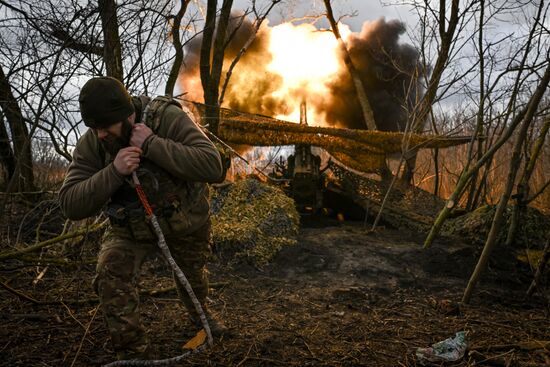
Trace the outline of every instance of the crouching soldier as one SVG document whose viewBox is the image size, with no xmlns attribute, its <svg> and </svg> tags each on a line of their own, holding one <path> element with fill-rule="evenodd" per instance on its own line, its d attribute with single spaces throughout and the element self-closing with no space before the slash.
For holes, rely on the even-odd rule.
<svg viewBox="0 0 550 367">
<path fill-rule="evenodd" d="M 138 288 L 138 275 L 144 258 L 152 253 L 160 253 L 156 245 L 156 237 L 147 220 L 129 175 L 136 172 L 158 218 L 172 255 L 190 282 L 198 299 L 204 307 L 208 291 L 208 280 L 205 265 L 210 253 L 210 226 L 207 182 L 217 182 L 223 179 L 223 171 L 219 153 L 213 144 L 187 114 L 176 103 L 167 99 L 150 101 L 148 97 L 131 97 L 123 85 L 115 78 L 99 77 L 90 79 L 81 90 L 79 100 L 82 119 L 89 129 L 78 141 L 64 182 L 59 195 L 62 210 L 69 219 L 78 220 L 98 214 L 103 208 L 109 217 L 111 225 L 102 241 L 94 283 L 117 356 L 121 359 L 146 358 L 149 346 L 148 338 L 140 321 Z M 186 291 L 175 278 L 179 296 L 187 308 L 191 321 L 200 326 L 200 320 Z M 205 308 L 212 333 L 219 336 L 226 330 L 221 321 Z"/>
</svg>

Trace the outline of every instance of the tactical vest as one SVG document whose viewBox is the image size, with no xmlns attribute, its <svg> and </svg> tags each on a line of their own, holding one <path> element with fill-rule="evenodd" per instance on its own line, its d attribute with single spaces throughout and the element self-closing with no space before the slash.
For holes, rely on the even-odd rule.
<svg viewBox="0 0 550 367">
<path fill-rule="evenodd" d="M 165 235 L 171 235 L 185 232 L 190 226 L 188 214 L 190 209 L 196 205 L 201 196 L 206 194 L 207 188 L 205 184 L 185 181 L 175 177 L 164 169 L 145 158 L 141 159 L 140 166 L 136 172 L 146 195 L 157 217 Z M 133 183 L 128 177 L 124 183 L 113 195 L 108 203 L 105 211 L 109 218 L 112 226 L 113 232 L 119 236 L 132 238 L 138 240 L 152 240 L 156 237 L 148 222 L 142 205 L 138 197 Z M 142 111 L 141 118 L 141 123 L 145 123 L 154 133 L 158 131 L 164 112 L 168 106 L 175 105 L 182 108 L 178 102 L 168 96 L 160 96 L 147 102 L 144 98 L 140 98 L 145 107 Z M 115 160 L 108 152 L 104 152 L 105 156 L 104 162 L 105 166 Z"/>
</svg>

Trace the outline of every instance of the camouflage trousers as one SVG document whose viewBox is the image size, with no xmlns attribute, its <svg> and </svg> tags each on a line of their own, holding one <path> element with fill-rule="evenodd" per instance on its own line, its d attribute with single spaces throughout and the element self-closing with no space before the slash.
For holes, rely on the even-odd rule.
<svg viewBox="0 0 550 367">
<path fill-rule="evenodd" d="M 140 241 L 114 233 L 110 231 L 105 235 L 98 258 L 94 287 L 99 297 L 105 320 L 111 336 L 113 347 L 119 358 L 139 358 L 147 353 L 149 342 L 144 328 L 140 320 L 140 304 L 137 286 L 141 266 L 145 258 L 154 255 L 162 256 L 155 241 Z M 199 301 L 203 305 L 208 294 L 208 279 L 205 265 L 211 254 L 210 220 L 196 231 L 183 237 L 167 237 L 166 240 L 174 259 L 188 279 Z M 185 289 L 174 276 L 179 297 L 191 314 L 195 313 L 194 306 Z"/>
</svg>

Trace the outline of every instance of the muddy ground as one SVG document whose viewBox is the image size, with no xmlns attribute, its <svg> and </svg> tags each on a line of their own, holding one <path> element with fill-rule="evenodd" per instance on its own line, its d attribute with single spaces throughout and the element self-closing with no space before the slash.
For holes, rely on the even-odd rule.
<svg viewBox="0 0 550 367">
<path fill-rule="evenodd" d="M 439 239 L 430 250 L 421 250 L 423 235 L 384 228 L 370 235 L 361 223 L 318 222 L 305 220 L 297 245 L 283 249 L 270 264 L 261 270 L 245 264 L 226 265 L 213 262 L 210 266 L 212 287 L 210 307 L 222 316 L 233 335 L 218 341 L 214 348 L 193 357 L 180 365 L 207 366 L 418 366 L 414 352 L 416 347 L 425 347 L 465 330 L 473 354 L 452 365 L 533 366 L 550 365 L 550 350 L 542 348 L 527 350 L 518 343 L 550 340 L 550 321 L 548 313 L 548 288 L 529 299 L 523 298 L 531 277 L 530 271 L 516 261 L 514 256 L 501 250 L 487 272 L 470 305 L 458 308 L 457 304 L 478 256 L 477 249 L 456 239 Z M 50 265 L 41 279 L 35 280 L 44 267 L 13 260 L 0 262 L 0 275 L 3 286 L 0 290 L 0 365 L 7 366 L 95 366 L 110 362 L 114 357 L 91 284 L 94 266 L 92 261 L 94 248 L 89 248 L 72 255 L 75 261 L 71 266 Z M 141 281 L 143 318 L 152 338 L 154 355 L 161 359 L 179 354 L 183 343 L 196 332 L 186 320 L 186 314 L 177 301 L 168 269 L 159 259 L 146 263 Z"/>
</svg>

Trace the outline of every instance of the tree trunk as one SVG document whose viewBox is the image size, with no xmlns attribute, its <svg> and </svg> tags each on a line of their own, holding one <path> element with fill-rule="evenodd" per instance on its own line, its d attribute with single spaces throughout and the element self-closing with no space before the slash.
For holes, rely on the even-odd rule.
<svg viewBox="0 0 550 367">
<path fill-rule="evenodd" d="M 28 141 L 30 138 L 21 110 L 17 101 L 11 90 L 9 82 L 1 67 L 0 70 L 0 107 L 10 127 L 13 144 L 13 156 L 15 159 L 15 164 L 12 171 L 8 173 L 13 180 L 13 175 L 17 175 L 15 184 L 13 191 L 21 192 L 24 191 L 35 191 L 33 169 L 33 164 L 31 146 Z"/>
<path fill-rule="evenodd" d="M 216 26 L 216 16 L 217 0 L 208 0 L 206 17 L 201 48 L 200 73 L 204 94 L 204 100 L 206 107 L 205 116 L 208 127 L 211 132 L 217 135 L 218 131 L 220 110 L 218 102 L 219 92 L 219 87 L 226 43 L 226 34 L 233 0 L 224 0 L 222 6 L 215 38 L 214 33 Z"/>
<path fill-rule="evenodd" d="M 207 5 L 207 10 L 200 53 L 200 74 L 204 97 L 204 102 L 206 106 L 204 117 L 209 130 L 213 133 L 217 135 L 219 112 L 216 105 L 217 99 L 213 103 L 210 91 L 211 89 L 211 66 L 212 44 L 214 36 L 216 18 L 217 0 L 208 0 Z"/>
<path fill-rule="evenodd" d="M 335 20 L 332 10 L 330 0 L 324 0 L 325 5 L 327 12 L 327 17 L 331 25 L 332 30 L 338 42 L 340 48 L 344 56 L 344 61 L 349 72 L 356 90 L 358 99 L 360 104 L 367 129 L 372 130 L 377 130 L 377 127 L 371 107 L 367 97 L 363 83 L 355 67 L 345 44 L 339 32 L 338 26 Z"/>
<path fill-rule="evenodd" d="M 103 57 L 106 67 L 107 75 L 117 79 L 123 82 L 123 75 L 122 56 L 120 39 L 118 29 L 118 23 L 116 9 L 116 4 L 114 0 L 98 0 L 99 10 L 100 13 L 104 38 L 104 53 Z"/>
<path fill-rule="evenodd" d="M 440 187 L 440 183 L 439 160 L 439 148 L 438 150 L 437 148 L 433 150 L 434 170 L 435 179 L 434 180 L 434 188 L 433 190 L 434 196 L 439 196 Z"/>
<path fill-rule="evenodd" d="M 439 15 L 439 26 L 440 46 L 437 57 L 430 79 L 427 84 L 427 88 L 422 100 L 413 120 L 415 122 L 411 130 L 415 133 L 421 132 L 430 113 L 434 102 L 436 98 L 442 75 L 447 65 L 450 50 L 455 38 L 455 33 L 459 19 L 459 0 L 452 0 L 451 11 L 447 27 L 446 26 L 446 4 L 445 0 L 440 0 Z M 416 163 L 416 155 L 406 161 L 402 181 L 411 183 L 413 177 Z"/>
<path fill-rule="evenodd" d="M 183 59 L 183 48 L 181 43 L 180 32 L 181 22 L 183 17 L 185 13 L 190 0 L 181 0 L 180 8 L 178 12 L 175 16 L 173 21 L 172 30 L 172 41 L 174 46 L 175 52 L 175 57 L 166 85 L 165 90 L 165 94 L 168 95 L 173 96 L 175 84 L 177 80 Z"/>
<path fill-rule="evenodd" d="M 521 179 L 517 186 L 517 191 L 515 196 L 516 200 L 516 204 L 513 209 L 506 241 L 506 245 L 510 246 L 514 240 L 516 231 L 520 222 L 522 216 L 526 210 L 529 193 L 529 182 L 534 171 L 536 163 L 542 151 L 542 148 L 546 140 L 546 137 L 550 128 L 550 117 L 547 117 L 539 135 L 532 150 L 530 158 L 522 172 Z"/>
<path fill-rule="evenodd" d="M 476 127 L 474 137 L 477 141 L 476 158 L 476 162 L 481 157 L 482 151 L 482 141 L 478 138 L 482 131 L 484 123 L 485 105 L 485 68 L 483 36 L 483 30 L 485 2 L 481 0 L 480 5 L 479 31 L 478 36 L 478 55 L 480 72 L 479 73 L 479 86 L 480 90 L 479 95 L 479 105 L 476 118 Z M 478 182 L 479 171 L 476 171 L 471 180 L 471 186 L 468 195 L 467 206 L 466 204 L 467 210 L 473 210 L 474 199 L 475 195 L 477 180 Z M 473 152 L 472 152 L 475 141 L 472 141 L 468 148 L 467 165 L 469 165 L 473 156 Z"/>
<path fill-rule="evenodd" d="M 13 151 L 10 144 L 10 141 L 4 119 L 3 113 L 0 110 L 0 162 L 1 168 L 3 175 L 3 182 L 7 185 L 15 170 L 15 159 Z"/>
<path fill-rule="evenodd" d="M 463 303 L 468 304 L 471 298 L 472 293 L 480 278 L 482 273 L 485 269 L 491 254 L 497 242 L 498 235 L 504 221 L 504 215 L 514 184 L 521 162 L 522 147 L 527 137 L 527 133 L 533 119 L 536 108 L 531 108 L 529 113 L 527 114 L 521 127 L 515 143 L 514 150 L 511 158 L 508 176 L 504 192 L 500 199 L 493 219 L 491 228 L 483 250 L 475 269 L 470 278 L 462 299 Z"/>
</svg>

